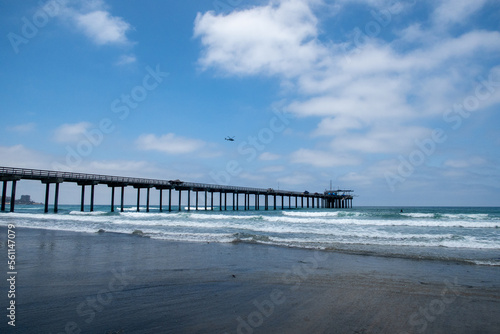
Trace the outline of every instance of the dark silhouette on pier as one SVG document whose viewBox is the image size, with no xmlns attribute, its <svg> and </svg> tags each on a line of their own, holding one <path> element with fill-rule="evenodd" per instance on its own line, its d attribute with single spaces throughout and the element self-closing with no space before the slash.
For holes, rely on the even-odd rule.
<svg viewBox="0 0 500 334">
<path fill-rule="evenodd" d="M 89 185 L 91 190 L 90 203 L 90 211 L 94 211 L 94 194 L 96 185 L 107 185 L 111 190 L 111 211 L 114 211 L 115 188 L 121 188 L 121 201 L 120 210 L 124 211 L 124 188 L 131 186 L 137 189 L 137 212 L 139 209 L 141 189 L 146 189 L 146 213 L 150 208 L 150 191 L 153 187 L 159 191 L 159 211 L 163 212 L 163 190 L 169 190 L 168 205 L 168 211 L 172 211 L 172 191 L 178 191 L 178 210 L 181 212 L 182 192 L 187 191 L 187 210 L 191 211 L 191 193 L 195 192 L 195 210 L 199 210 L 199 192 L 204 193 L 204 210 L 208 209 L 208 196 L 210 192 L 210 209 L 214 210 L 214 193 L 219 193 L 219 210 L 227 210 L 227 194 L 232 195 L 232 210 L 239 210 L 239 199 L 242 194 L 244 198 L 244 210 L 250 210 L 250 195 L 254 196 L 254 209 L 259 211 L 261 196 L 264 196 L 264 209 L 269 211 L 270 203 L 269 197 L 273 198 L 273 209 L 277 210 L 277 197 L 281 197 L 281 210 L 285 209 L 285 197 L 288 197 L 288 208 L 292 209 L 292 197 L 295 198 L 295 208 L 299 207 L 298 199 L 300 198 L 300 208 L 352 208 L 353 190 L 327 190 L 323 194 L 315 193 L 280 190 L 222 185 L 187 182 L 179 180 L 164 180 L 79 173 L 6 167 L 0 167 L 0 179 L 3 183 L 1 206 L 1 211 L 5 211 L 6 203 L 7 182 L 12 182 L 11 193 L 11 198 L 15 198 L 16 186 L 17 182 L 24 179 L 31 180 L 38 180 L 46 185 L 45 200 L 45 212 L 48 212 L 50 185 L 55 184 L 54 212 L 58 212 L 59 185 L 64 182 L 71 182 L 81 186 L 81 211 L 84 211 L 85 188 Z M 15 201 L 10 202 L 10 211 L 14 213 Z M 306 203 L 304 207 L 304 198 Z"/>
</svg>

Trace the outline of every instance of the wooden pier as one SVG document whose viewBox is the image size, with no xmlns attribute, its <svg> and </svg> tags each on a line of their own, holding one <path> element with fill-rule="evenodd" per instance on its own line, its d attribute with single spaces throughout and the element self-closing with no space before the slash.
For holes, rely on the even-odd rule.
<svg viewBox="0 0 500 334">
<path fill-rule="evenodd" d="M 352 208 L 353 195 L 351 190 L 328 190 L 323 193 L 316 193 L 302 192 L 257 188 L 186 182 L 178 180 L 164 180 L 79 173 L 32 169 L 5 167 L 0 167 L 0 181 L 3 181 L 1 205 L 1 211 L 5 211 L 8 181 L 12 183 L 11 190 L 10 212 L 14 212 L 15 207 L 16 185 L 19 180 L 38 180 L 45 185 L 45 212 L 49 212 L 49 204 L 50 186 L 55 185 L 54 204 L 53 209 L 57 214 L 59 197 L 59 185 L 64 182 L 76 183 L 81 189 L 81 201 L 80 209 L 84 212 L 86 187 L 90 187 L 90 211 L 94 211 L 94 204 L 95 186 L 100 185 L 105 185 L 111 189 L 111 202 L 110 209 L 113 213 L 115 206 L 115 189 L 119 188 L 121 192 L 120 201 L 120 212 L 124 211 L 124 189 L 130 186 L 137 189 L 137 211 L 140 211 L 140 202 L 141 190 L 146 189 L 146 212 L 150 212 L 150 195 L 152 187 L 159 191 L 159 211 L 163 213 L 163 192 L 168 189 L 168 211 L 172 211 L 172 191 L 178 191 L 178 210 L 181 211 L 182 195 L 184 191 L 187 195 L 187 210 L 200 210 L 199 201 L 199 193 L 204 197 L 204 210 L 214 210 L 214 193 L 219 194 L 219 210 L 227 210 L 228 204 L 228 193 L 232 198 L 232 210 L 240 210 L 240 200 L 242 196 L 244 210 L 250 210 L 251 195 L 254 197 L 254 210 L 261 210 L 261 197 L 263 197 L 263 208 L 267 210 L 271 209 L 314 208 Z M 191 196 L 194 192 L 195 197 L 193 207 L 191 201 Z M 277 205 L 277 200 L 281 196 L 280 208 Z M 288 196 L 288 206 L 285 208 L 285 200 Z M 208 206 L 208 199 L 210 195 L 210 206 Z"/>
</svg>

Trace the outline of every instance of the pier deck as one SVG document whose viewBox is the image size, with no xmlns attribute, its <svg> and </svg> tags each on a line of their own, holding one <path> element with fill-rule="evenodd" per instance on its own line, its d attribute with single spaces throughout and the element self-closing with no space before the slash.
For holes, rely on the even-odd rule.
<svg viewBox="0 0 500 334">
<path fill-rule="evenodd" d="M 121 188 L 121 211 L 123 211 L 124 189 L 130 186 L 137 189 L 137 211 L 139 211 L 141 189 L 147 189 L 147 212 L 149 212 L 150 192 L 151 187 L 159 190 L 160 200 L 159 210 L 163 212 L 163 190 L 169 190 L 168 210 L 172 212 L 172 190 L 177 191 L 179 199 L 178 211 L 182 206 L 182 191 L 187 192 L 188 199 L 187 210 L 191 210 L 191 193 L 194 192 L 196 196 L 194 209 L 198 210 L 199 192 L 203 192 L 205 200 L 204 204 L 207 211 L 207 197 L 210 192 L 210 210 L 214 209 L 214 193 L 219 193 L 219 210 L 227 210 L 227 194 L 232 194 L 232 210 L 239 210 L 239 196 L 244 195 L 244 210 L 250 210 L 250 195 L 254 196 L 254 204 L 255 210 L 260 210 L 260 197 L 264 195 L 264 209 L 269 211 L 271 196 L 273 209 L 277 210 L 277 198 L 281 197 L 281 209 L 285 209 L 285 197 L 288 197 L 288 209 L 292 208 L 292 198 L 295 198 L 295 208 L 299 207 L 298 199 L 300 198 L 300 207 L 315 208 L 352 208 L 353 190 L 330 190 L 323 193 L 315 193 L 280 190 L 269 188 L 259 188 L 212 184 L 188 182 L 177 180 L 167 180 L 92 174 L 33 169 L 6 167 L 0 167 L 0 179 L 3 183 L 1 205 L 1 211 L 5 211 L 6 203 L 7 183 L 11 181 L 11 198 L 15 199 L 16 191 L 16 183 L 21 180 L 37 180 L 46 185 L 45 200 L 45 212 L 48 212 L 50 185 L 55 184 L 54 212 L 58 211 L 59 185 L 64 182 L 75 183 L 81 187 L 81 211 L 84 211 L 84 202 L 86 185 L 91 187 L 91 196 L 90 211 L 93 211 L 95 186 L 100 185 L 106 185 L 111 188 L 111 211 L 114 211 L 115 188 Z M 13 212 L 15 207 L 15 201 L 11 200 L 10 211 Z M 304 198 L 307 202 L 304 207 Z"/>
</svg>

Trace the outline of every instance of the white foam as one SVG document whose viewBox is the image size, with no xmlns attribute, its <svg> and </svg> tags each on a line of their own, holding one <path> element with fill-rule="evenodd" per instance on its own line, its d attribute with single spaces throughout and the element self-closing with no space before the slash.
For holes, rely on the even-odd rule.
<svg viewBox="0 0 500 334">
<path fill-rule="evenodd" d="M 88 212 L 72 211 L 68 213 L 4 213 L 0 214 L 0 224 L 16 223 L 17 226 L 81 232 L 95 232 L 100 229 L 120 233 L 130 233 L 137 229 L 154 238 L 176 241 L 219 242 L 232 242 L 237 232 L 244 236 L 240 240 L 271 244 L 310 248 L 327 248 L 333 245 L 354 245 L 433 247 L 441 247 L 463 249 L 480 249 L 494 251 L 500 249 L 499 221 L 498 216 L 483 214 L 441 214 L 410 212 L 401 216 L 397 213 L 390 215 L 385 219 L 377 213 L 370 215 L 364 212 L 350 211 L 309 211 L 229 212 L 196 211 L 168 212 L 136 212 L 134 207 L 125 212 L 110 213 L 103 211 Z"/>
<path fill-rule="evenodd" d="M 286 216 L 299 217 L 336 217 L 338 216 L 340 212 L 339 211 L 331 212 L 297 212 L 283 211 L 282 214 Z"/>
<path fill-rule="evenodd" d="M 72 215 L 85 216 L 89 216 L 104 215 L 109 213 L 104 211 L 81 212 L 83 211 L 72 211 L 68 214 Z"/>
<path fill-rule="evenodd" d="M 203 242 L 207 242 L 228 243 L 233 242 L 235 238 L 232 234 L 216 233 L 175 233 L 160 231 L 150 231 L 144 233 L 154 239 L 159 239 L 173 241 Z"/>
<path fill-rule="evenodd" d="M 470 219 L 474 220 L 479 219 L 486 219 L 490 216 L 487 214 L 444 214 L 442 215 L 444 218 L 455 219 Z"/>
<path fill-rule="evenodd" d="M 500 250 L 500 244 L 496 242 L 483 240 L 478 240 L 477 238 L 468 236 L 460 240 L 444 240 L 440 242 L 439 246 L 442 246 L 450 248 L 459 248 L 478 249 L 482 249 L 493 250 L 497 249 Z"/>
<path fill-rule="evenodd" d="M 317 217 L 319 218 L 299 217 L 267 216 L 263 216 L 263 220 L 276 223 L 303 224 L 321 224 L 332 225 L 330 224 L 347 225 L 374 226 L 401 226 L 424 227 L 456 227 L 479 228 L 499 228 L 499 223 L 494 221 L 475 221 L 459 220 L 455 221 L 451 220 L 425 219 L 406 220 L 370 219 L 359 219 L 347 217 L 337 218 Z"/>
<path fill-rule="evenodd" d="M 124 207 L 123 211 L 126 212 L 137 212 L 137 206 L 133 206 L 135 207 Z M 146 212 L 147 208 L 148 207 L 139 206 L 139 212 Z M 158 209 L 158 207 L 152 206 L 150 206 L 150 210 L 154 209 Z M 118 207 L 114 210 L 119 211 L 121 211 L 121 209 L 122 208 Z"/>
<path fill-rule="evenodd" d="M 472 260 L 469 262 L 471 262 L 477 265 L 492 266 L 500 266 L 500 261 L 490 260 Z"/>
<path fill-rule="evenodd" d="M 201 213 L 191 213 L 189 217 L 193 219 L 206 220 L 223 220 L 236 219 L 234 220 L 243 219 L 261 219 L 262 217 L 263 216 L 257 215 L 247 215 L 241 214 L 243 215 L 222 214 L 209 213 L 205 214 Z"/>
<path fill-rule="evenodd" d="M 207 209 L 205 209 L 204 205 L 202 206 L 198 206 L 198 208 L 194 207 L 184 207 L 184 210 L 187 211 L 189 210 L 194 211 L 212 211 L 210 207 L 207 207 Z"/>
<path fill-rule="evenodd" d="M 149 220 L 161 218 L 168 218 L 172 219 L 174 218 L 178 218 L 181 214 L 177 213 L 173 213 L 151 212 L 147 213 L 149 212 L 143 211 L 145 212 L 121 212 L 120 211 L 119 216 L 124 217 L 131 219 L 147 219 Z"/>
<path fill-rule="evenodd" d="M 433 213 L 400 213 L 400 215 L 401 215 L 414 218 L 434 218 L 435 216 L 435 214 Z"/>
</svg>

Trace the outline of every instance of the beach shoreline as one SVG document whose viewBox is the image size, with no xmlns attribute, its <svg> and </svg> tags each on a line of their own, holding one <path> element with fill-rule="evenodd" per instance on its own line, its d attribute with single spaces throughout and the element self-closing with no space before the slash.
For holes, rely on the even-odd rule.
<svg viewBox="0 0 500 334">
<path fill-rule="evenodd" d="M 12 333 L 177 333 L 407 333 L 443 332 L 466 333 L 497 333 L 500 329 L 500 276 L 498 267 L 478 266 L 449 262 L 389 258 L 243 243 L 212 243 L 174 242 L 118 233 L 88 233 L 16 228 L 16 327 L 8 326 L 6 316 L 0 325 L 1 332 Z M 1 252 L 7 256 L 7 227 L 1 226 Z M 4 279 L 2 283 L 4 312 L 8 312 L 7 283 Z M 9 272 L 5 263 L 3 273 Z"/>
</svg>

